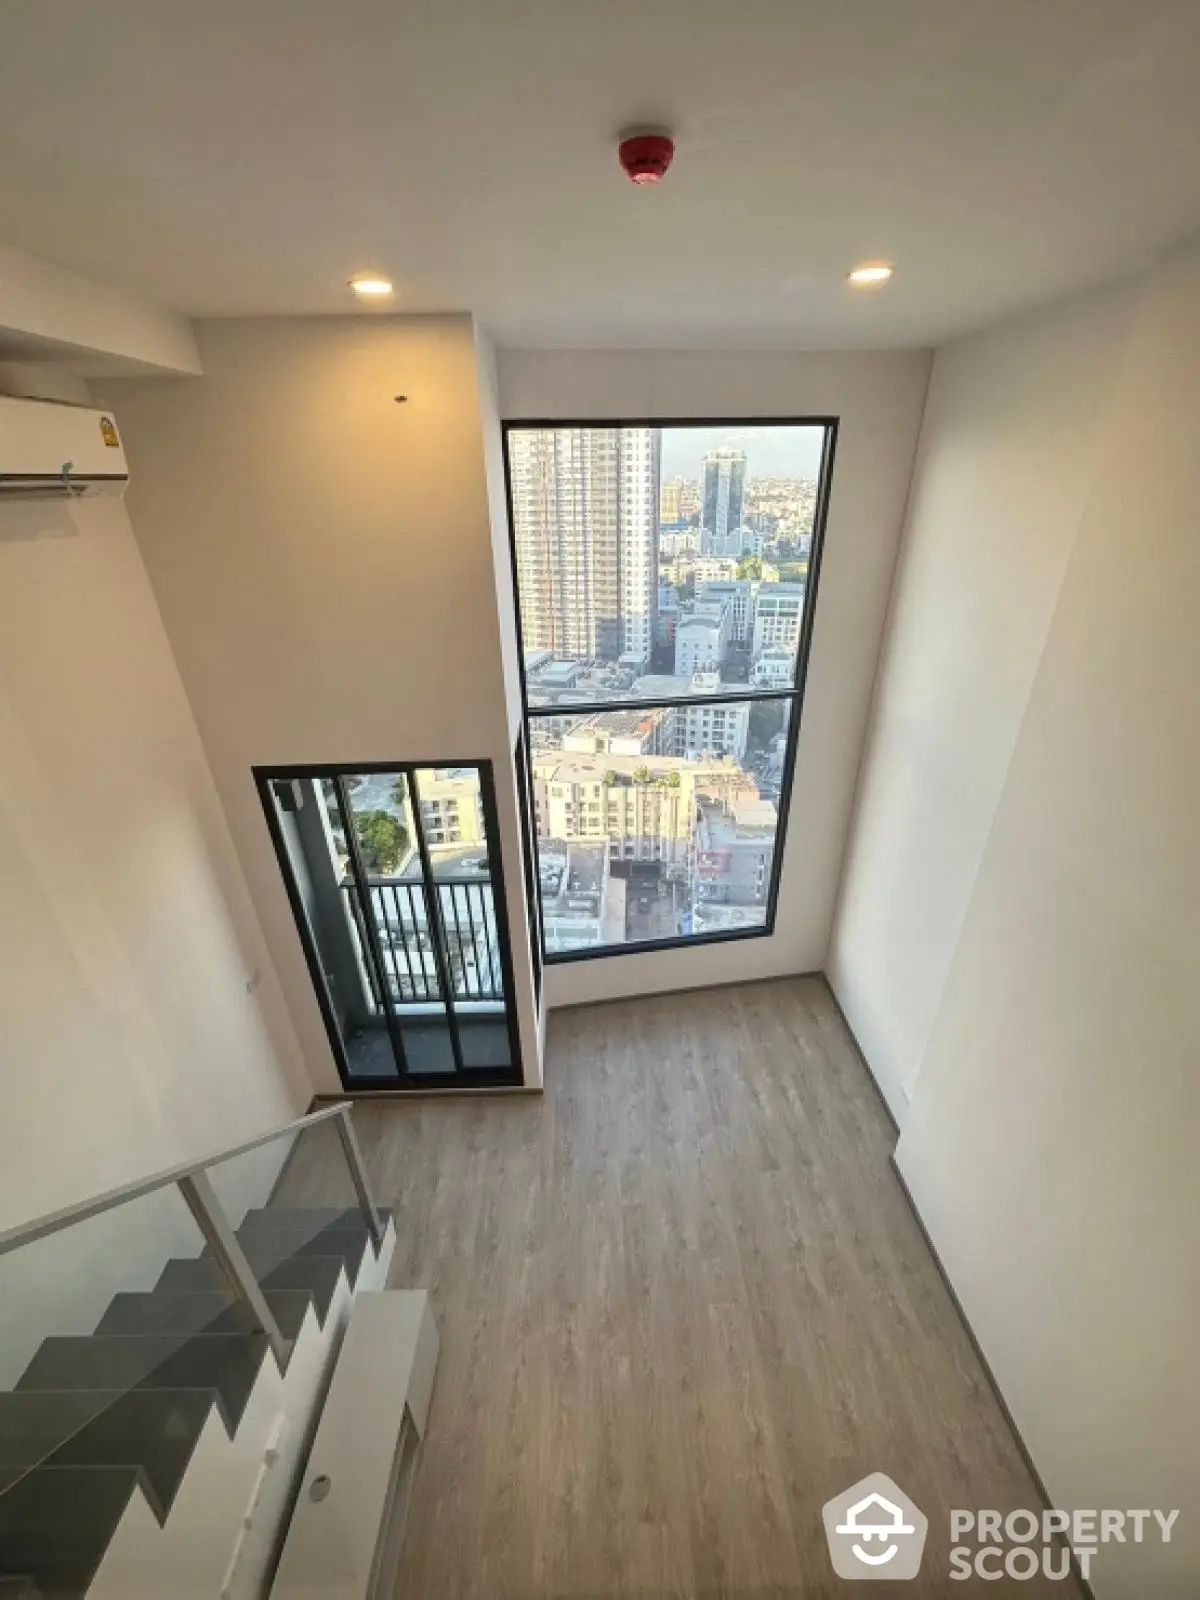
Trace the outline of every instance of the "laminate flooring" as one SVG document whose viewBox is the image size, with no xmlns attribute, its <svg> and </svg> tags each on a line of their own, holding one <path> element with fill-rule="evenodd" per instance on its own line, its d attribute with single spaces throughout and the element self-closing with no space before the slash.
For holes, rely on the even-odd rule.
<svg viewBox="0 0 1200 1600">
<path fill-rule="evenodd" d="M 551 1013 L 545 1095 L 359 1104 L 354 1119 L 379 1201 L 395 1209 L 398 1239 L 391 1286 L 430 1289 L 441 1333 L 441 1362 L 411 1503 L 398 1594 L 417 1600 L 776 1600 L 878 1594 L 874 1584 L 837 1580 L 828 1561 L 821 1505 L 872 1471 L 885 1471 L 925 1510 L 930 1524 L 922 1575 L 906 1589 L 913 1596 L 1078 1596 L 1074 1582 L 949 1580 L 947 1530 L 951 1506 L 1039 1509 L 1036 1489 L 889 1162 L 895 1136 L 823 979 L 791 979 Z M 332 1133 L 309 1135 L 288 1170 L 286 1201 L 351 1201 Z"/>
</svg>

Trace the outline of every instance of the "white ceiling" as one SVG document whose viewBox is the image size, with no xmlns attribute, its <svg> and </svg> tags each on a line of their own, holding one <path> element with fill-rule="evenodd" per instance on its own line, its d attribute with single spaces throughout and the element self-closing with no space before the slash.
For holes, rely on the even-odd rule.
<svg viewBox="0 0 1200 1600">
<path fill-rule="evenodd" d="M 358 268 L 384 269 L 398 284 L 395 310 L 474 309 L 506 345 L 850 346 L 925 343 L 1124 271 L 1200 227 L 1200 0 L 480 0 L 30 0 L 0 9 L 0 234 L 4 241 L 189 314 L 331 312 L 351 309 L 345 280 Z M 677 166 L 659 189 L 636 190 L 616 167 L 614 137 L 623 124 L 649 121 L 677 130 Z M 893 286 L 869 298 L 847 290 L 843 273 L 854 261 L 883 255 L 898 263 Z"/>
</svg>

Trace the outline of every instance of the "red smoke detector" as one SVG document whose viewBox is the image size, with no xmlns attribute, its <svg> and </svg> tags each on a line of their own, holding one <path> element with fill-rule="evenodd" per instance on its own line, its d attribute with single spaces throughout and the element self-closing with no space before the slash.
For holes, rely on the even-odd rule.
<svg viewBox="0 0 1200 1600">
<path fill-rule="evenodd" d="M 675 148 L 673 138 L 661 132 L 628 133 L 620 142 L 618 152 L 621 165 L 632 182 L 639 185 L 650 185 L 663 180 L 672 162 Z"/>
</svg>

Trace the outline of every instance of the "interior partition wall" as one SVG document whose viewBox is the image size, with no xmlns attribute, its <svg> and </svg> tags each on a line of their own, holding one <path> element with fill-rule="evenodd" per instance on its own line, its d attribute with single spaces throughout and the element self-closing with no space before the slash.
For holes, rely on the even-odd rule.
<svg viewBox="0 0 1200 1600">
<path fill-rule="evenodd" d="M 404 763 L 256 768 L 255 777 L 339 1074 L 349 1091 L 511 1085 L 522 1082 L 509 936 L 491 764 L 479 761 L 446 766 Z"/>
</svg>

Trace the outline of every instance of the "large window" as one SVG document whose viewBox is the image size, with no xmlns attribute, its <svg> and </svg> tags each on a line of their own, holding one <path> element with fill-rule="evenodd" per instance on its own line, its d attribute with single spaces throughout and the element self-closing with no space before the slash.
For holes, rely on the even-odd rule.
<svg viewBox="0 0 1200 1600">
<path fill-rule="evenodd" d="M 785 422 L 669 423 L 508 423 L 505 430 L 511 533 L 523 656 L 528 745 L 544 945 L 551 962 L 705 940 L 757 937 L 773 931 L 836 428 L 831 419 Z"/>
</svg>

